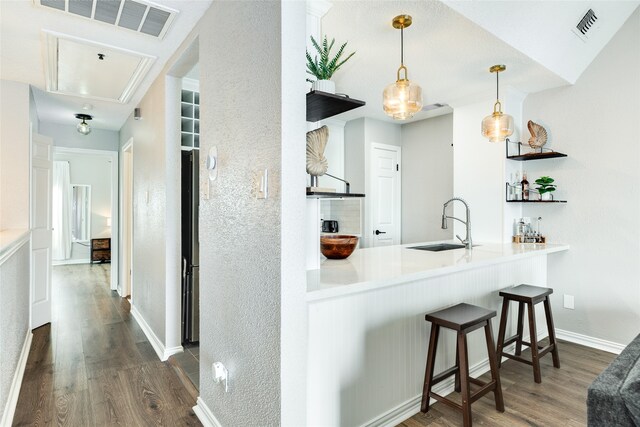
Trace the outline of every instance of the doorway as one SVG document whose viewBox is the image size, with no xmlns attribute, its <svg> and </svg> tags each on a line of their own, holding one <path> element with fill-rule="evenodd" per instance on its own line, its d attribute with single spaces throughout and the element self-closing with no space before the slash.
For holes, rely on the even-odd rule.
<svg viewBox="0 0 640 427">
<path fill-rule="evenodd" d="M 370 201 L 371 229 L 373 246 L 399 245 L 401 241 L 401 177 L 400 172 L 401 150 L 399 146 L 375 143 L 371 143 L 370 154 Z"/>
<path fill-rule="evenodd" d="M 133 168 L 133 137 L 122 147 L 122 166 L 123 164 L 122 181 L 121 214 L 122 222 L 121 233 L 122 239 L 122 262 L 120 286 L 119 292 L 122 297 L 127 297 L 132 298 L 133 270 Z"/>
</svg>

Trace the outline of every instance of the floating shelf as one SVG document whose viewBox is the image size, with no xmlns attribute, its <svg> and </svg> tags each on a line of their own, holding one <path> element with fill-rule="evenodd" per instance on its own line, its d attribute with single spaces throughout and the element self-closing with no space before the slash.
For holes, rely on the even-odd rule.
<svg viewBox="0 0 640 427">
<path fill-rule="evenodd" d="M 348 193 L 326 192 L 319 192 L 307 191 L 306 194 L 308 198 L 360 198 L 365 197 L 365 194 L 359 193 Z"/>
<path fill-rule="evenodd" d="M 319 91 L 311 91 L 306 94 L 306 120 L 309 122 L 316 122 L 336 115 L 366 105 L 364 101 L 353 99 L 345 96 L 341 96 Z"/>
<path fill-rule="evenodd" d="M 540 152 L 524 154 L 513 156 L 507 156 L 507 159 L 511 160 L 522 161 L 526 161 L 544 159 L 554 158 L 567 157 L 567 155 L 559 152 L 552 151 L 548 152 Z"/>
<path fill-rule="evenodd" d="M 567 201 L 561 200 L 507 200 L 508 203 L 567 203 Z"/>
</svg>

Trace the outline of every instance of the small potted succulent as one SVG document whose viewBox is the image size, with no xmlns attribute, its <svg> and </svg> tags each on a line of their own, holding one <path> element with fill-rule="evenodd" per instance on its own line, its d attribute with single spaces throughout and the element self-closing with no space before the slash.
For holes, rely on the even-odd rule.
<svg viewBox="0 0 640 427">
<path fill-rule="evenodd" d="M 535 180 L 535 183 L 539 186 L 536 189 L 540 196 L 540 200 L 553 200 L 553 196 L 552 192 L 556 191 L 556 185 L 552 183 L 554 183 L 554 179 L 547 176 L 543 176 Z"/>
<path fill-rule="evenodd" d="M 329 43 L 325 34 L 321 47 L 311 35 L 311 41 L 317 53 L 313 58 L 310 53 L 306 50 L 307 68 L 307 73 L 315 77 L 316 80 L 306 79 L 313 84 L 311 89 L 331 93 L 335 93 L 335 83 L 330 80 L 333 74 L 356 53 L 354 51 L 345 58 L 341 60 L 345 48 L 347 43 L 342 44 L 335 55 L 331 58 L 331 50 L 335 42 L 335 38 Z"/>
</svg>

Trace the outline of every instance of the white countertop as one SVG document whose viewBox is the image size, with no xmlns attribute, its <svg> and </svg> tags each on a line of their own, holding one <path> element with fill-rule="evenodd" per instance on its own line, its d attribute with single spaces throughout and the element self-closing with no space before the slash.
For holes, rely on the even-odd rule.
<svg viewBox="0 0 640 427">
<path fill-rule="evenodd" d="M 410 244 L 358 249 L 346 260 L 323 260 L 320 269 L 307 271 L 307 301 L 313 301 L 370 290 L 426 278 L 449 274 L 469 269 L 501 263 L 523 258 L 568 250 L 570 246 L 562 244 L 513 244 L 477 243 L 472 250 L 458 249 L 438 252 L 410 249 L 412 247 L 438 243 L 442 242 L 427 242 Z"/>
</svg>

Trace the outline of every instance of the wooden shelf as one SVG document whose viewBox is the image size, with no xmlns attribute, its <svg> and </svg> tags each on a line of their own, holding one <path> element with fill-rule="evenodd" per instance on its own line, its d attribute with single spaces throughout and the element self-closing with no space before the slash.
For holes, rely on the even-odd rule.
<svg viewBox="0 0 640 427">
<path fill-rule="evenodd" d="M 307 191 L 306 194 L 308 198 L 360 198 L 365 197 L 365 194 L 359 193 L 348 193 L 326 192 L 319 192 Z"/>
<path fill-rule="evenodd" d="M 354 99 L 346 97 L 319 91 L 310 91 L 306 96 L 306 120 L 309 122 L 316 122 L 336 115 L 366 105 L 364 101 Z"/>
<path fill-rule="evenodd" d="M 567 157 L 567 155 L 559 152 L 551 151 L 550 152 L 532 153 L 518 155 L 512 156 L 507 156 L 507 159 L 511 160 L 522 161 L 526 161 L 544 159 L 554 158 Z"/>
<path fill-rule="evenodd" d="M 507 200 L 508 203 L 567 203 L 567 201 L 561 200 Z"/>
</svg>

